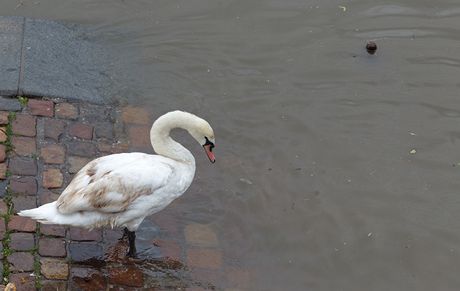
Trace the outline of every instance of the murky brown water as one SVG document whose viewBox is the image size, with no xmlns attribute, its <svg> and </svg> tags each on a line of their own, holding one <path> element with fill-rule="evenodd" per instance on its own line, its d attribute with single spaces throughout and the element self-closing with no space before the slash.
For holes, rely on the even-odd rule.
<svg viewBox="0 0 460 291">
<path fill-rule="evenodd" d="M 211 166 L 197 145 L 185 139 L 197 155 L 198 169 L 196 181 L 180 202 L 184 220 L 211 223 L 218 231 L 227 257 L 235 258 L 229 263 L 250 268 L 252 274 L 249 290 L 459 290 L 460 278 L 456 272 L 460 267 L 460 165 L 459 39 L 460 7 L 455 1 L 385 1 L 217 0 L 165 1 L 49 0 L 5 0 L 0 4 L 2 13 L 65 20 L 91 24 L 102 42 L 110 42 L 122 57 L 113 60 L 115 68 L 125 67 L 118 73 L 126 87 L 119 92 L 128 102 L 150 106 L 156 115 L 177 108 L 195 112 L 210 121 L 216 131 L 218 163 Z M 364 49 L 365 41 L 374 39 L 379 47 L 376 55 L 370 57 Z"/>
</svg>

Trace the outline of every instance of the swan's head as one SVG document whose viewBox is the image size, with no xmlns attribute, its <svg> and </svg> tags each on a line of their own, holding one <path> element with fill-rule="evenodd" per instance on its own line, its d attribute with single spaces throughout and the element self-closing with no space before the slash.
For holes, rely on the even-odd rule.
<svg viewBox="0 0 460 291">
<path fill-rule="evenodd" d="M 170 130 L 174 128 L 181 128 L 187 130 L 190 134 L 204 149 L 210 161 L 213 163 L 215 162 L 215 157 L 212 151 L 215 144 L 215 138 L 213 130 L 207 121 L 193 114 L 184 111 L 176 110 L 167 113 L 159 117 L 153 124 L 150 132 L 150 136 L 153 148 L 159 154 L 178 159 L 182 158 L 176 155 L 173 150 L 165 146 L 164 140 L 169 138 Z"/>
<path fill-rule="evenodd" d="M 207 121 L 203 120 L 205 119 L 198 118 L 193 128 L 189 129 L 189 133 L 197 140 L 200 145 L 202 145 L 211 163 L 215 163 L 215 157 L 212 151 L 215 146 L 215 139 L 213 130 Z"/>
</svg>

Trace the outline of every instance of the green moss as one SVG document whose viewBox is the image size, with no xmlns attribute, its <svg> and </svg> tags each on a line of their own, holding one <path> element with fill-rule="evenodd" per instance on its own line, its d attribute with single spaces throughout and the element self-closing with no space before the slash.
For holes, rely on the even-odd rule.
<svg viewBox="0 0 460 291">
<path fill-rule="evenodd" d="M 18 100 L 20 104 L 22 107 L 26 107 L 28 103 L 28 99 L 27 97 L 19 96 L 18 95 Z"/>
<path fill-rule="evenodd" d="M 41 267 L 40 263 L 38 259 L 38 257 L 36 257 L 34 263 L 34 268 L 35 282 L 35 286 L 37 290 L 41 290 L 42 286 L 42 284 L 40 278 L 40 271 Z"/>
<path fill-rule="evenodd" d="M 11 236 L 11 232 L 8 230 L 6 230 L 2 242 L 3 248 L 2 252 L 3 256 L 3 280 L 8 283 L 10 272 L 11 272 L 9 263 L 8 262 L 8 256 L 12 255 L 12 251 L 10 248 Z M 5 225 L 5 230 L 13 214 L 13 210 L 14 206 L 12 200 L 12 193 L 9 187 L 6 188 L 5 196 L 3 199 L 7 207 L 7 212 L 1 216 L 3 216 Z M 16 112 L 10 112 L 8 118 L 9 121 L 6 127 L 6 132 L 7 139 L 3 143 L 6 147 L 7 153 L 13 150 L 12 139 L 13 132 L 12 129 L 12 123 L 16 118 Z M 7 177 L 11 176 L 11 172 L 7 170 L 6 175 Z"/>
<path fill-rule="evenodd" d="M 5 129 L 5 133 L 7 137 L 6 141 L 0 143 L 3 144 L 6 146 L 6 151 L 7 153 L 13 150 L 14 148 L 12 142 L 13 131 L 12 130 L 12 123 L 16 118 L 16 113 L 14 112 L 10 112 L 8 118 L 9 121 L 8 124 Z"/>
<path fill-rule="evenodd" d="M 6 230 L 4 237 L 2 241 L 3 249 L 2 253 L 3 255 L 3 277 L 5 282 L 8 282 L 10 273 L 10 268 L 7 258 L 12 254 L 12 250 L 10 248 L 11 236 L 11 232 L 8 230 Z M 5 229 L 10 220 L 13 213 L 12 195 L 11 190 L 7 186 L 6 193 L 4 200 L 8 209 L 7 213 L 3 215 L 5 225 Z"/>
</svg>

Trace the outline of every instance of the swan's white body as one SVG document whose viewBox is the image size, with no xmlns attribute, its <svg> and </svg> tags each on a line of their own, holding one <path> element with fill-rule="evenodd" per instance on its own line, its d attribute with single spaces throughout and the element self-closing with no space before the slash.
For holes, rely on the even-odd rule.
<svg viewBox="0 0 460 291">
<path fill-rule="evenodd" d="M 186 129 L 202 146 L 208 137 L 214 143 L 214 134 L 208 123 L 202 119 L 189 113 L 178 111 L 173 111 L 162 116 L 153 124 L 150 135 L 153 146 L 158 155 L 150 155 L 142 153 L 126 153 L 109 155 L 93 160 L 81 169 L 56 201 L 33 209 L 20 211 L 19 215 L 29 217 L 45 224 L 57 224 L 93 228 L 108 225 L 112 227 L 118 226 L 127 228 L 131 231 L 135 231 L 146 216 L 153 214 L 163 209 L 175 199 L 184 193 L 193 180 L 195 172 L 195 159 L 191 153 L 181 145 L 170 138 L 169 133 L 171 129 L 178 127 Z"/>
</svg>

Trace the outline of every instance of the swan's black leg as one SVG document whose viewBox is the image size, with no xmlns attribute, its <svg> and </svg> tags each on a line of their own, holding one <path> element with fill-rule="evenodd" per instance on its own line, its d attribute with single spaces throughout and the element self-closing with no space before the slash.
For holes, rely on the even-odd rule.
<svg viewBox="0 0 460 291">
<path fill-rule="evenodd" d="M 135 258 L 136 256 L 136 251 L 135 240 L 136 236 L 134 231 L 130 231 L 126 228 L 124 228 L 124 235 L 122 236 L 127 236 L 129 244 L 129 249 L 127 255 L 128 257 Z"/>
</svg>

